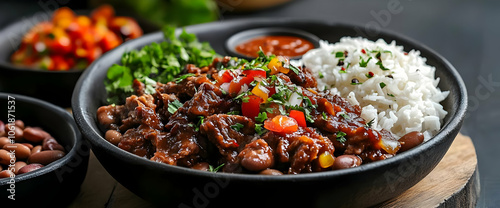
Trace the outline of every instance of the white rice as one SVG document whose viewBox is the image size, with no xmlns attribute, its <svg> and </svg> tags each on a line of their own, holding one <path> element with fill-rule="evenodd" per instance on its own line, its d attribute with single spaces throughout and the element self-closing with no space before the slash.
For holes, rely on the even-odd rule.
<svg viewBox="0 0 500 208">
<path fill-rule="evenodd" d="M 318 82 L 318 89 L 329 89 L 331 93 L 337 94 L 347 99 L 352 104 L 362 106 L 362 116 L 367 122 L 373 120 L 373 127 L 378 130 L 383 129 L 389 130 L 398 138 L 412 131 L 419 131 L 423 133 L 426 141 L 439 131 L 442 120 L 447 113 L 440 103 L 449 95 L 448 91 L 443 92 L 438 88 L 439 78 L 435 78 L 435 68 L 426 64 L 426 59 L 420 56 L 420 52 L 413 50 L 405 53 L 402 46 L 397 46 L 394 40 L 390 45 L 381 39 L 375 42 L 359 37 L 354 38 L 344 37 L 338 43 L 330 44 L 325 41 L 320 41 L 320 48 L 311 50 L 304 55 L 302 59 L 292 64 L 303 65 L 311 69 Z M 336 58 L 336 52 L 344 52 L 348 52 L 342 67 L 337 65 L 340 58 Z M 381 51 L 380 58 L 383 66 L 390 70 L 383 70 L 377 64 L 376 51 Z M 364 68 L 360 66 L 361 57 L 365 61 L 372 57 Z M 350 84 L 355 77 L 362 84 L 356 85 Z M 365 75 L 373 72 L 373 77 L 369 78 Z M 344 66 L 346 73 L 340 73 Z M 385 87 L 381 88 L 381 83 L 385 83 Z M 367 54 L 362 53 L 363 48 Z M 392 74 L 392 78 L 387 76 Z"/>
</svg>

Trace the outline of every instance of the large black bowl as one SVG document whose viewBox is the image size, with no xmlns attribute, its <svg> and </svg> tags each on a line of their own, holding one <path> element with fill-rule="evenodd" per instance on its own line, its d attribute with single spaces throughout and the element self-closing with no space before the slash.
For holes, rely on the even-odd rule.
<svg viewBox="0 0 500 208">
<path fill-rule="evenodd" d="M 106 93 L 103 83 L 107 70 L 113 63 L 118 63 L 122 54 L 126 51 L 139 48 L 152 42 L 159 42 L 163 40 L 162 34 L 158 32 L 127 43 L 105 55 L 88 68 L 78 82 L 72 99 L 74 117 L 84 136 L 91 142 L 93 150 L 99 160 L 109 173 L 118 181 L 133 192 L 145 199 L 158 204 L 172 205 L 176 207 L 195 207 L 208 205 L 216 207 L 283 207 L 287 206 L 298 207 L 361 207 L 374 205 L 397 196 L 414 185 L 427 175 L 440 161 L 459 131 L 465 114 L 467 103 L 466 89 L 460 76 L 451 64 L 431 49 L 404 36 L 388 32 L 381 32 L 375 37 L 366 37 L 372 40 L 380 38 L 390 41 L 396 40 L 397 44 L 404 46 L 405 50 L 416 49 L 421 51 L 421 55 L 427 58 L 427 64 L 437 67 L 436 74 L 441 80 L 438 86 L 443 90 L 450 91 L 448 98 L 441 103 L 448 112 L 441 131 L 429 141 L 393 158 L 364 165 L 351 169 L 294 175 L 270 176 L 243 174 L 213 173 L 200 171 L 153 162 L 139 157 L 118 148 L 105 140 L 96 119 L 96 109 L 105 103 Z M 300 29 L 312 33 L 325 40 L 336 43 L 342 36 L 363 36 L 353 25 L 292 19 L 244 19 L 198 25 L 186 27 L 187 32 L 195 33 L 201 41 L 209 41 L 218 53 L 224 54 L 224 43 L 231 35 L 244 30 L 262 27 L 286 27 Z"/>
<path fill-rule="evenodd" d="M 71 115 L 63 109 L 47 102 L 21 95 L 6 93 L 0 93 L 0 119 L 6 123 L 8 118 L 13 118 L 23 120 L 27 126 L 41 127 L 52 135 L 65 149 L 67 154 L 62 158 L 40 169 L 16 176 L 13 184 L 10 178 L 4 178 L 0 179 L 0 202 L 3 207 L 33 207 L 58 207 L 66 205 L 79 193 L 81 185 L 86 175 L 89 155 L 90 145 L 84 141 Z M 7 197 L 14 194 L 15 202 Z"/>
</svg>

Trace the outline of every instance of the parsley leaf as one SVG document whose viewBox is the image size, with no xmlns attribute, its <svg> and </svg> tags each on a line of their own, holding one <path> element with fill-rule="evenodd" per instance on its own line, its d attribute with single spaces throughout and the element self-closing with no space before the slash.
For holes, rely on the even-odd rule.
<svg viewBox="0 0 500 208">
<path fill-rule="evenodd" d="M 342 52 L 338 51 L 340 52 L 335 52 L 335 56 L 336 58 L 340 58 L 344 57 L 344 52 Z"/>
<path fill-rule="evenodd" d="M 174 101 L 169 103 L 168 106 L 168 112 L 172 114 L 174 114 L 178 109 L 179 108 L 183 106 L 183 104 L 178 100 L 174 100 Z"/>
<path fill-rule="evenodd" d="M 323 110 L 322 115 L 324 120 L 328 120 L 328 118 L 325 112 Z"/>
<path fill-rule="evenodd" d="M 244 125 L 240 123 L 236 123 L 236 124 L 230 126 L 231 128 L 237 131 L 240 131 L 244 126 Z"/>
<path fill-rule="evenodd" d="M 325 77 L 324 76 L 320 70 L 319 75 L 320 80 L 321 79 Z"/>
</svg>

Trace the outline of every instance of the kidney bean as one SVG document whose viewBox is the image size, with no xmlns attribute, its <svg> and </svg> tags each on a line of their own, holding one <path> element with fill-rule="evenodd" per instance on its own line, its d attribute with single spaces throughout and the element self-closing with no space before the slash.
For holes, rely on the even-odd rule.
<svg viewBox="0 0 500 208">
<path fill-rule="evenodd" d="M 362 163 L 362 159 L 355 155 L 342 155 L 337 157 L 336 157 L 333 165 L 333 169 L 344 169 L 356 167 L 361 165 Z"/>
<path fill-rule="evenodd" d="M 105 138 L 106 140 L 115 145 L 119 145 L 117 144 L 121 141 L 122 135 L 122 134 L 115 130 L 108 130 L 107 132 L 106 130 Z"/>
<path fill-rule="evenodd" d="M 23 134 L 23 129 L 20 128 L 14 125 L 13 127 L 11 124 L 7 124 L 6 126 L 5 124 L 5 129 L 7 133 L 7 135 L 9 131 L 13 131 L 15 132 L 14 139 L 16 142 L 20 142 L 24 141 Z"/>
<path fill-rule="evenodd" d="M 280 171 L 275 169 L 266 169 L 260 172 L 259 173 L 259 174 L 266 175 L 282 175 L 284 174 Z"/>
<path fill-rule="evenodd" d="M 21 120 L 15 120 L 15 124 L 14 122 L 15 126 L 17 126 L 19 128 L 24 129 L 25 127 L 25 125 L 23 121 Z"/>
<path fill-rule="evenodd" d="M 38 128 L 28 127 L 23 130 L 23 134 L 25 139 L 31 142 L 37 143 L 41 142 L 46 138 L 50 137 L 50 134 Z"/>
<path fill-rule="evenodd" d="M 20 169 L 28 164 L 24 163 L 26 162 L 21 161 L 17 161 L 14 166 L 14 173 L 17 174 L 18 174 L 19 169 Z"/>
<path fill-rule="evenodd" d="M 34 149 L 31 150 L 31 154 L 34 154 L 42 151 L 42 146 L 40 145 L 38 145 L 32 148 Z"/>
<path fill-rule="evenodd" d="M 0 178 L 7 178 L 14 174 L 15 173 L 13 173 L 9 170 L 4 170 L 0 172 Z"/>
<path fill-rule="evenodd" d="M 112 124 L 116 123 L 116 118 L 114 114 L 114 110 L 115 108 L 111 106 L 101 106 L 103 107 L 99 107 L 97 111 L 97 116 L 99 123 L 103 125 L 107 128 L 109 128 L 111 125 Z"/>
<path fill-rule="evenodd" d="M 401 149 L 400 147 L 399 152 L 403 152 L 413 148 L 417 146 L 423 142 L 424 140 L 424 136 L 421 132 L 415 131 L 414 131 L 406 134 L 399 139 L 400 145 L 401 143 Z"/>
<path fill-rule="evenodd" d="M 44 139 L 42 147 L 43 150 L 59 150 L 64 151 L 64 149 L 53 137 L 49 137 Z"/>
<path fill-rule="evenodd" d="M 194 169 L 205 171 L 208 171 L 209 169 L 209 164 L 206 162 L 201 162 L 196 164 L 191 168 Z"/>
<path fill-rule="evenodd" d="M 49 150 L 45 151 L 42 151 L 31 155 L 28 160 L 29 163 L 39 163 L 43 165 L 46 165 L 63 157 L 66 154 L 62 151 L 56 150 Z"/>
<path fill-rule="evenodd" d="M 6 136 L 5 126 L 4 122 L 0 120 L 0 137 Z"/>
<path fill-rule="evenodd" d="M 0 171 L 4 170 L 3 169 L 3 166 L 1 164 L 0 166 Z"/>
<path fill-rule="evenodd" d="M 240 153 L 238 156 L 241 160 L 240 164 L 245 168 L 251 171 L 260 171 L 268 168 L 273 165 L 273 154 L 271 149 L 266 142 L 262 139 L 258 139 L 246 145 L 244 149 Z"/>
<path fill-rule="evenodd" d="M 18 143 L 13 143 L 15 144 L 8 144 L 3 146 L 3 149 L 6 150 L 10 152 L 15 151 L 15 155 L 17 159 L 25 159 L 29 157 L 31 153 L 31 150 L 26 146 L 22 144 Z"/>
<path fill-rule="evenodd" d="M 31 164 L 30 164 L 23 167 L 18 170 L 18 174 L 21 174 L 33 171 L 41 168 L 45 166 L 44 165 L 35 163 Z"/>
<path fill-rule="evenodd" d="M 33 149 L 33 145 L 29 143 L 20 143 L 23 145 L 29 148 L 30 150 Z"/>
<path fill-rule="evenodd" d="M 11 164 L 10 161 L 12 159 L 11 157 L 11 153 L 10 155 L 9 151 L 2 149 L 0 149 L 0 164 L 7 165 Z"/>
<path fill-rule="evenodd" d="M 11 140 L 9 138 L 5 137 L 0 137 L 0 148 L 1 148 L 6 144 L 10 144 L 11 142 Z"/>
</svg>

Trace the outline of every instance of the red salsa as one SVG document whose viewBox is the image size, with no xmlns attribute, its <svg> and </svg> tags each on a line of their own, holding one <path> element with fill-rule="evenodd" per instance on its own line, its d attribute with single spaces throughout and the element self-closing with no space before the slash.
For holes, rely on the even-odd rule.
<svg viewBox="0 0 500 208">
<path fill-rule="evenodd" d="M 237 52 L 250 57 L 256 57 L 258 56 L 257 52 L 262 48 L 262 49 L 267 56 L 272 54 L 291 57 L 303 55 L 305 53 L 309 50 L 314 48 L 314 45 L 309 41 L 299 37 L 291 36 L 262 36 L 248 41 L 238 45 L 235 48 Z"/>
</svg>

